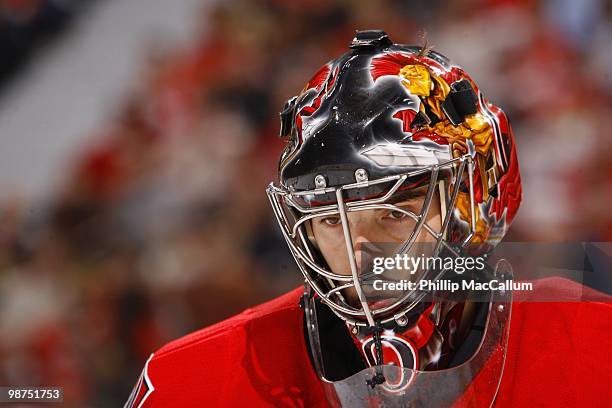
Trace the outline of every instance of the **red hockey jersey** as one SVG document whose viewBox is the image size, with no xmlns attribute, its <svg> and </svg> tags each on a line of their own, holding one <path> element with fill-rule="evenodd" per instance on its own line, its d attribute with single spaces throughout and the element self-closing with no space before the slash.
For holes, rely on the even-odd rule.
<svg viewBox="0 0 612 408">
<path fill-rule="evenodd" d="M 125 407 L 273 406 L 278 407 L 328 407 L 322 387 L 310 363 L 303 333 L 302 311 L 298 304 L 302 289 L 296 289 L 274 300 L 243 312 L 239 315 L 170 343 L 151 355 Z M 545 303 L 517 302 L 513 304 L 506 364 L 494 407 L 608 407 L 612 402 L 612 303 L 598 302 Z M 584 287 L 564 279 L 547 279 L 536 284 L 536 290 L 580 292 Z M 474 384 L 480 380 L 477 374 Z M 490 403 L 483 401 L 483 407 Z M 601 295 L 602 300 L 610 299 Z"/>
</svg>

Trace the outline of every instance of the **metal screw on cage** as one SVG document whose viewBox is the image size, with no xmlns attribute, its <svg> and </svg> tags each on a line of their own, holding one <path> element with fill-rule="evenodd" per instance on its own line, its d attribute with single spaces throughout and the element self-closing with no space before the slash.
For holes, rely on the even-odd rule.
<svg viewBox="0 0 612 408">
<path fill-rule="evenodd" d="M 398 325 L 402 326 L 406 326 L 408 323 L 408 319 L 406 318 L 407 317 L 403 315 L 395 318 L 395 322 L 396 321 Z"/>
<path fill-rule="evenodd" d="M 325 176 L 321 175 L 317 175 L 315 178 L 315 187 L 318 188 L 325 188 L 327 184 L 326 181 Z"/>
<path fill-rule="evenodd" d="M 364 169 L 357 169 L 355 172 L 355 178 L 356 182 L 363 182 L 368 181 L 368 174 L 366 170 Z"/>
</svg>

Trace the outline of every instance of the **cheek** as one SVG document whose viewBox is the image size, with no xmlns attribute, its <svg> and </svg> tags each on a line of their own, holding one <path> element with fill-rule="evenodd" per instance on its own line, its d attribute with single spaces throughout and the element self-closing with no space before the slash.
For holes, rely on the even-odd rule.
<svg viewBox="0 0 612 408">
<path fill-rule="evenodd" d="M 440 232 L 442 228 L 442 218 L 440 213 L 439 212 L 433 216 L 429 217 L 428 218 L 427 223 L 430 228 L 434 231 L 436 232 Z"/>
<path fill-rule="evenodd" d="M 315 224 L 312 229 L 314 237 L 317 243 L 319 249 L 333 273 L 343 274 L 345 264 L 348 264 L 348 259 L 346 253 L 346 249 L 342 232 L 334 228 L 327 228 L 318 226 Z"/>
<path fill-rule="evenodd" d="M 426 224 L 430 229 L 436 233 L 440 232 L 442 227 L 442 219 L 439 208 L 437 203 L 432 203 L 432 207 L 427 217 Z M 424 225 L 419 234 L 417 241 L 422 242 L 432 243 L 437 241 L 437 238 L 428 231 Z"/>
<path fill-rule="evenodd" d="M 378 241 L 382 243 L 388 242 L 390 243 L 394 242 L 398 243 L 403 242 L 408 238 L 414 229 L 415 225 L 413 222 L 403 222 L 399 223 L 395 222 L 388 222 L 387 225 L 383 226 L 382 231 L 381 238 L 383 238 Z"/>
<path fill-rule="evenodd" d="M 442 220 L 441 207 L 438 195 L 438 193 L 436 192 L 432 201 L 431 206 L 428 212 L 426 223 L 434 232 L 439 233 L 442 228 Z M 424 237 L 424 241 L 434 241 L 437 239 L 432 235 L 424 228 L 421 232 L 420 237 Z"/>
</svg>

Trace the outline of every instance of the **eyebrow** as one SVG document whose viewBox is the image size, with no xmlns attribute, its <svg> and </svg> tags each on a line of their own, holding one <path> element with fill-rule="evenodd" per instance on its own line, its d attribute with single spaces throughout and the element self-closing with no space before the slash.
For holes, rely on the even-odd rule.
<svg viewBox="0 0 612 408">
<path fill-rule="evenodd" d="M 417 198 L 425 197 L 430 187 L 429 185 L 419 187 L 405 190 L 393 195 L 387 202 L 393 204 L 399 203 L 405 201 L 413 200 Z"/>
</svg>

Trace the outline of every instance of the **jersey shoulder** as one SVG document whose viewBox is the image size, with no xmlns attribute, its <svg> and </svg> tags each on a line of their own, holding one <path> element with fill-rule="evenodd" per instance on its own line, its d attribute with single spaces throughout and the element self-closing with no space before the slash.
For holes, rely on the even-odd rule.
<svg viewBox="0 0 612 408">
<path fill-rule="evenodd" d="M 238 331 L 251 324 L 260 322 L 262 319 L 277 318 L 281 315 L 289 315 L 299 310 L 299 298 L 303 292 L 303 288 L 297 288 L 269 301 L 254 307 L 245 310 L 239 314 L 205 328 L 198 330 L 166 344 L 154 353 L 154 359 L 171 358 L 173 354 L 188 352 L 208 343 L 217 341 L 221 338 L 225 338 L 232 337 Z"/>
<path fill-rule="evenodd" d="M 532 290 L 520 292 L 514 294 L 515 302 L 522 303 L 532 303 L 536 302 L 555 303 L 567 303 L 578 302 L 587 303 L 591 305 L 598 304 L 604 304 L 612 302 L 612 295 L 597 290 L 572 280 L 556 276 L 552 277 L 543 278 L 532 281 Z"/>
<path fill-rule="evenodd" d="M 292 395 L 297 390 L 308 390 L 308 394 L 318 395 L 316 376 L 310 367 L 303 335 L 302 313 L 299 306 L 299 298 L 304 289 L 298 288 L 275 299 L 247 310 L 233 317 L 170 342 L 151 355 L 145 366 L 128 402 L 125 407 L 174 406 L 191 406 L 204 397 L 211 405 L 239 404 L 245 401 L 258 401 L 263 405 L 275 405 L 275 398 L 301 399 L 306 394 Z"/>
<path fill-rule="evenodd" d="M 549 278 L 534 282 L 533 300 L 524 300 L 513 304 L 505 368 L 496 407 L 571 406 L 603 406 L 603 402 L 612 399 L 612 389 L 608 386 L 612 380 L 612 360 L 601 357 L 612 348 L 612 339 L 610 335 L 612 312 L 612 297 L 570 280 L 559 278 Z"/>
</svg>

